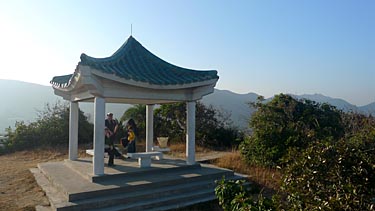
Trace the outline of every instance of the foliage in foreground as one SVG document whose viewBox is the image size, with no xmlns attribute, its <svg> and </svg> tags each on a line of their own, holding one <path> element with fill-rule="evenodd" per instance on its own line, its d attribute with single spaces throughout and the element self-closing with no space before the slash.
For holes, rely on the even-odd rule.
<svg viewBox="0 0 375 211">
<path fill-rule="evenodd" d="M 38 120 L 27 125 L 23 122 L 17 122 L 14 131 L 9 128 L 7 130 L 7 135 L 9 138 L 0 152 L 1 153 L 10 152 L 20 150 L 29 149 L 42 146 L 46 146 L 67 145 L 69 141 L 69 116 L 70 112 L 67 104 L 56 103 L 54 106 L 47 104 L 44 110 L 39 112 Z M 92 142 L 93 132 L 93 125 L 88 122 L 87 118 L 82 111 L 79 111 L 79 125 L 78 140 L 82 143 L 87 143 Z"/>
<path fill-rule="evenodd" d="M 281 189 L 287 196 L 287 201 L 283 206 L 289 210 L 374 210 L 375 188 L 375 135 L 372 140 L 344 139 L 337 141 L 332 140 L 317 142 L 302 151 L 291 151 L 288 159 L 288 165 L 283 169 L 284 175 Z"/>
<path fill-rule="evenodd" d="M 272 200 L 266 198 L 260 193 L 256 199 L 250 194 L 255 194 L 249 189 L 244 186 L 245 180 L 230 180 L 226 181 L 224 178 L 217 182 L 217 186 L 215 189 L 215 194 L 219 201 L 219 203 L 225 211 L 251 211 L 262 210 L 266 211 L 275 209 L 273 205 Z"/>
<path fill-rule="evenodd" d="M 270 102 L 264 103 L 260 100 L 252 105 L 258 109 L 251 118 L 250 123 L 253 133 L 250 137 L 247 137 L 240 147 L 243 154 L 250 163 L 255 164 L 269 166 L 276 166 L 282 164 L 282 159 L 290 149 L 302 150 L 307 148 L 309 144 L 317 140 L 327 137 L 331 137 L 337 139 L 344 135 L 344 126 L 343 128 L 340 112 L 336 108 L 327 104 L 320 104 L 307 100 L 297 100 L 288 95 L 281 94 L 275 96 Z"/>
<path fill-rule="evenodd" d="M 282 190 L 288 195 L 286 206 L 290 209 L 316 210 L 317 208 L 325 210 L 375 210 L 375 119 L 372 117 L 354 113 L 343 113 L 342 116 L 345 133 L 344 137 L 338 140 L 331 137 L 310 144 L 306 150 L 301 151 L 291 150 L 285 161 L 288 163 L 284 169 L 284 177 L 282 183 Z"/>
<path fill-rule="evenodd" d="M 375 121 L 374 117 L 353 113 L 345 113 L 338 111 L 333 107 L 324 104 L 320 105 L 309 101 L 298 101 L 286 95 L 278 95 L 270 102 L 264 104 L 258 103 L 258 110 L 251 120 L 250 124 L 254 130 L 254 134 L 241 145 L 242 152 L 249 163 L 268 166 L 279 166 L 283 174 L 280 193 L 276 195 L 280 200 L 273 200 L 273 208 L 279 210 L 375 210 Z M 252 200 L 247 197 L 243 197 L 242 201 Z M 249 206 L 245 204 L 239 209 L 245 209 Z"/>
</svg>

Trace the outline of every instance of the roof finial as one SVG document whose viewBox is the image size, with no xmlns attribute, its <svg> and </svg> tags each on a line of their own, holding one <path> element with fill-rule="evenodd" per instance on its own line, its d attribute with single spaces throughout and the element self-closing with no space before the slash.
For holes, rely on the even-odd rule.
<svg viewBox="0 0 375 211">
<path fill-rule="evenodd" d="M 131 37 L 132 35 L 132 23 L 131 25 Z"/>
</svg>

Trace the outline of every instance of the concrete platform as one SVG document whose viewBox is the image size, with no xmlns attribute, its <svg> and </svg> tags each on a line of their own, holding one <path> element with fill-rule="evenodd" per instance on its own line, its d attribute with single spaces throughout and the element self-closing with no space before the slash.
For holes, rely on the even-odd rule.
<svg viewBox="0 0 375 211">
<path fill-rule="evenodd" d="M 215 199 L 214 191 L 215 181 L 224 177 L 229 178 L 241 178 L 232 171 L 205 164 L 187 165 L 185 160 L 173 159 L 153 160 L 150 168 L 139 168 L 137 159 L 127 159 L 125 160 L 115 159 L 115 166 L 111 167 L 105 166 L 104 171 L 105 175 L 99 176 L 92 175 L 92 165 L 91 158 L 82 158 L 76 161 L 65 160 L 61 162 L 54 162 L 42 163 L 38 165 L 38 169 L 31 169 L 37 181 L 46 193 L 50 200 L 52 210 L 90 210 L 94 209 L 117 210 L 146 210 L 151 209 L 163 210 L 176 208 Z"/>
<path fill-rule="evenodd" d="M 195 165 L 189 166 L 187 165 L 185 160 L 178 159 L 174 159 L 152 160 L 151 166 L 147 168 L 140 168 L 137 159 L 114 159 L 115 166 L 107 167 L 108 158 L 104 158 L 105 165 L 104 168 L 104 175 L 99 176 L 93 175 L 92 157 L 88 157 L 86 158 L 81 158 L 75 161 L 67 160 L 64 161 L 64 164 L 83 177 L 88 179 L 94 182 L 97 181 L 102 181 L 108 179 L 114 178 L 119 176 L 123 176 L 131 174 L 142 174 L 145 172 L 149 172 L 165 170 L 171 170 L 175 168 L 194 167 Z M 42 165 L 48 165 L 47 163 Z M 200 165 L 199 163 L 195 164 Z"/>
</svg>

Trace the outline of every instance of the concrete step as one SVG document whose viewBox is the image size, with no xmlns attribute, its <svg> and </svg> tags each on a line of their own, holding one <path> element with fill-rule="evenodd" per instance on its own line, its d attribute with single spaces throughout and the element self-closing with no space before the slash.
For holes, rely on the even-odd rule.
<svg viewBox="0 0 375 211">
<path fill-rule="evenodd" d="M 186 206 L 183 204 L 189 204 L 186 202 L 193 201 L 199 201 L 201 202 L 214 200 L 216 198 L 213 189 L 200 188 L 194 191 L 191 191 L 179 194 L 169 195 L 171 196 L 160 197 L 139 201 L 134 203 L 122 204 L 104 208 L 92 209 L 95 210 L 109 211 L 132 210 L 163 210 L 162 207 L 179 208 Z"/>
<path fill-rule="evenodd" d="M 109 186 L 115 184 L 117 186 L 107 189 L 99 189 L 89 190 L 81 192 L 75 193 L 68 193 L 68 198 L 71 203 L 78 200 L 93 198 L 102 196 L 120 194 L 124 194 L 130 192 L 143 191 L 146 189 L 156 189 L 170 186 L 207 180 L 214 181 L 218 179 L 221 179 L 224 174 L 227 178 L 233 176 L 233 172 L 214 169 L 204 168 L 195 168 L 193 169 L 185 169 L 179 170 L 177 169 L 173 172 L 162 172 L 154 176 L 154 178 L 150 178 L 150 175 L 143 175 L 136 178 L 122 177 L 124 178 L 117 178 L 116 180 L 96 183 L 105 186 Z"/>
<path fill-rule="evenodd" d="M 124 204 L 135 204 L 150 200 L 169 197 L 188 193 L 203 189 L 214 190 L 215 186 L 215 183 L 209 180 L 205 181 L 201 181 L 176 185 L 172 185 L 155 189 L 148 189 L 131 192 L 121 193 L 116 194 L 112 195 L 107 195 L 89 199 L 79 200 L 71 202 L 69 206 L 65 206 L 64 209 L 58 209 L 61 210 L 67 210 L 73 208 L 79 210 L 84 210 L 96 208 L 102 208 L 114 206 Z"/>
<path fill-rule="evenodd" d="M 77 184 L 83 184 L 87 181 L 78 174 L 69 168 L 65 166 L 64 166 L 62 162 L 49 162 L 47 163 L 38 164 L 38 168 L 47 179 L 52 187 L 61 194 L 64 195 L 62 196 L 68 200 L 69 200 L 69 195 L 71 191 L 70 190 L 75 187 L 78 187 Z"/>
<path fill-rule="evenodd" d="M 146 210 L 151 211 L 162 211 L 173 210 L 182 208 L 197 204 L 201 203 L 208 202 L 216 200 L 216 196 L 209 195 L 209 196 L 202 197 L 195 199 L 180 201 L 180 202 L 176 204 L 170 204 L 163 206 L 156 207 L 149 209 Z"/>
<path fill-rule="evenodd" d="M 200 188 L 194 191 L 187 192 L 183 194 L 162 198 L 162 200 L 157 200 L 146 202 L 143 204 L 132 206 L 128 209 L 129 208 L 123 209 L 111 209 L 114 210 L 134 210 L 157 211 L 162 211 L 181 208 L 200 203 L 205 202 L 212 201 L 217 199 L 214 191 L 216 184 L 214 183 L 211 188 Z M 234 176 L 230 177 L 227 179 L 237 179 L 240 177 Z"/>
<path fill-rule="evenodd" d="M 101 196 L 99 197 L 74 201 L 69 206 L 65 205 L 57 210 L 90 210 L 94 209 L 99 210 L 136 210 L 155 209 L 160 210 L 177 208 L 187 206 L 198 203 L 210 201 L 216 199 L 214 192 L 216 185 L 215 180 L 210 179 L 200 181 L 183 183 L 184 184 L 171 185 L 154 189 L 150 189 L 140 190 L 132 192 L 120 193 L 112 195 Z M 233 176 L 226 178 L 230 179 L 236 179 L 239 177 Z"/>
<path fill-rule="evenodd" d="M 49 199 L 51 194 L 60 197 L 50 199 L 51 206 L 52 210 L 140 210 L 163 210 L 174 209 L 212 200 L 216 198 L 214 194 L 215 181 L 220 180 L 223 176 L 227 179 L 241 179 L 243 175 L 234 174 L 233 171 L 205 164 L 194 166 L 190 168 L 184 166 L 171 169 L 149 169 L 140 171 L 138 168 L 132 168 L 133 172 L 128 173 L 95 182 L 92 182 L 62 162 L 58 163 L 52 163 L 40 164 L 34 172 L 43 172 L 42 177 L 46 184 L 47 188 L 43 188 L 46 192 Z"/>
<path fill-rule="evenodd" d="M 45 193 L 49 201 L 50 205 L 50 207 L 37 206 L 35 210 L 40 210 L 40 211 L 48 209 L 52 210 L 56 210 L 56 209 L 55 205 L 63 203 L 67 201 L 67 199 L 66 194 L 63 193 L 53 185 L 47 177 L 37 168 L 31 168 L 30 170 L 39 186 L 40 186 Z"/>
</svg>

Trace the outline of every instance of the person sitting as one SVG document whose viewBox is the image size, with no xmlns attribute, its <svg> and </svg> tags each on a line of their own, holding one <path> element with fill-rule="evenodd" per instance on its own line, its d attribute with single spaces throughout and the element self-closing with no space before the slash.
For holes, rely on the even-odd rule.
<svg viewBox="0 0 375 211">
<path fill-rule="evenodd" d="M 128 153 L 134 153 L 136 152 L 136 148 L 137 132 L 137 128 L 135 123 L 133 119 L 130 119 L 127 124 L 126 127 L 128 132 L 127 132 L 129 144 L 128 145 Z"/>
<path fill-rule="evenodd" d="M 108 166 L 114 166 L 114 157 L 121 157 L 121 155 L 116 149 L 114 146 L 114 144 L 118 127 L 118 123 L 116 119 L 113 119 L 113 113 L 109 113 L 108 112 L 107 117 L 105 120 L 105 139 L 106 145 L 108 145 L 109 146 L 105 148 L 105 152 L 107 152 L 109 156 L 108 162 Z"/>
</svg>

